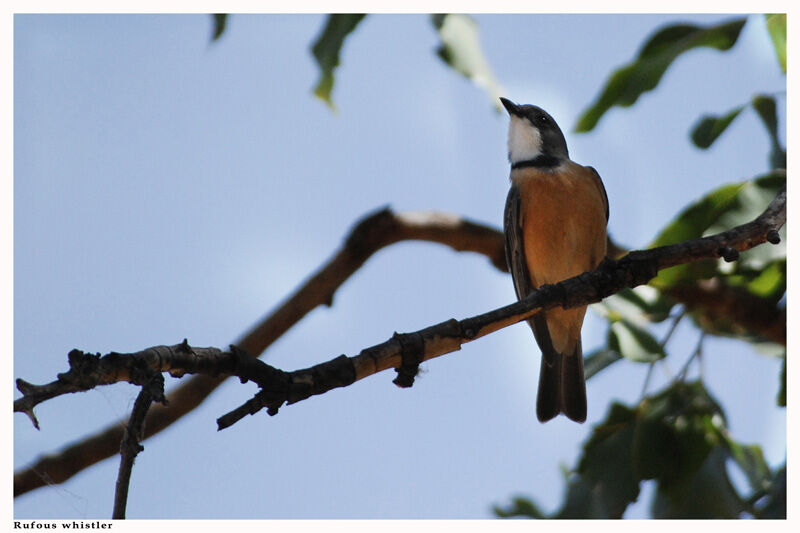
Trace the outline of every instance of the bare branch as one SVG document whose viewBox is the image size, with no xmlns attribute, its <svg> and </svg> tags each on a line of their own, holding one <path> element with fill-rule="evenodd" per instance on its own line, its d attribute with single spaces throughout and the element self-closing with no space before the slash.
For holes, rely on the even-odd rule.
<svg viewBox="0 0 800 533">
<path fill-rule="evenodd" d="M 235 344 L 252 354 L 259 354 L 310 311 L 320 304 L 330 305 L 335 290 L 366 261 L 369 256 L 387 245 L 404 240 L 422 240 L 441 243 L 459 251 L 473 251 L 487 256 L 498 269 L 505 270 L 502 233 L 498 230 L 453 216 L 434 213 L 393 213 L 386 208 L 363 218 L 352 230 L 343 247 L 287 300 Z M 14 474 L 14 492 L 16 496 L 50 483 L 61 483 L 85 468 L 117 453 L 124 432 L 115 424 L 101 432 L 69 446 L 57 454 L 45 456 L 31 466 Z M 199 405 L 223 380 L 225 376 L 198 375 L 170 392 L 170 408 L 154 405 L 147 417 L 148 436 L 157 433 Z M 765 241 L 776 242 L 775 233 L 785 222 L 785 189 L 757 220 L 735 229 L 741 231 L 732 237 L 728 247 L 743 250 Z M 703 253 L 711 252 L 713 258 L 723 243 L 705 243 Z M 745 323 L 742 327 L 759 333 L 758 324 Z M 246 409 L 253 410 L 258 402 L 254 399 Z M 671 294 L 680 302 L 687 295 Z M 696 301 L 696 308 L 702 309 L 703 301 Z M 758 236 L 759 228 L 771 228 Z M 690 253 L 685 262 L 695 260 Z M 25 412 L 32 417 L 32 408 Z M 785 333 L 781 339 L 785 345 Z"/>
<path fill-rule="evenodd" d="M 775 303 L 755 295 L 744 288 L 732 286 L 717 278 L 707 279 L 688 285 L 679 285 L 668 289 L 664 292 L 691 311 L 701 311 L 701 323 L 712 325 L 719 323 L 729 324 L 732 333 L 742 335 L 757 333 L 768 340 L 785 346 L 787 327 L 786 309 L 778 307 Z"/>
<path fill-rule="evenodd" d="M 148 376 L 134 404 L 130 420 L 125 429 L 125 434 L 120 447 L 120 466 L 117 480 L 112 518 L 121 519 L 125 518 L 128 493 L 133 464 L 138 453 L 144 450 L 140 443 L 143 439 L 145 418 L 152 402 L 157 401 L 166 404 L 166 400 L 164 396 L 164 379 L 163 374 L 149 371 Z"/>
<path fill-rule="evenodd" d="M 250 380 L 262 386 L 273 383 L 274 379 L 269 366 L 236 347 L 227 352 L 214 348 L 199 348 L 190 346 L 185 338 L 180 345 L 151 347 L 135 353 L 123 354 L 112 352 L 104 356 L 87 354 L 79 350 L 72 350 L 68 355 L 69 371 L 58 374 L 56 381 L 43 385 L 33 385 L 22 380 L 16 380 L 24 396 L 14 401 L 14 412 L 28 412 L 43 401 L 65 394 L 89 390 L 95 387 L 124 381 L 139 385 L 148 384 L 154 374 L 163 380 L 161 373 L 168 373 L 175 378 L 188 374 L 202 374 L 214 377 L 236 375 L 244 382 Z M 153 396 L 164 405 L 163 394 Z"/>
<path fill-rule="evenodd" d="M 269 414 L 276 414 L 281 405 L 294 403 L 335 388 L 345 386 L 386 369 L 416 367 L 419 362 L 459 350 L 461 345 L 528 318 L 543 309 L 576 307 L 599 301 L 622 289 L 646 283 L 661 269 L 698 260 L 718 258 L 731 250 L 744 251 L 767 241 L 768 237 L 785 223 L 785 189 L 773 201 L 764 213 L 753 221 L 722 233 L 681 243 L 630 253 L 618 261 L 607 259 L 596 269 L 553 285 L 540 287 L 523 300 L 477 316 L 458 321 L 453 319 L 409 334 L 397 335 L 352 357 L 341 356 L 310 368 L 287 373 L 273 368 L 253 358 L 243 358 L 233 350 L 230 354 L 214 353 L 215 357 L 228 356 L 221 365 L 214 365 L 212 372 L 231 374 L 258 382 L 261 389 L 250 401 L 217 420 L 219 429 L 228 427 L 245 416 L 266 407 Z M 208 372 L 210 367 L 198 364 L 193 360 L 176 367 L 176 357 L 165 357 L 161 355 L 167 347 L 156 347 L 127 357 L 146 361 L 166 372 Z M 96 377 L 99 384 L 117 376 L 127 381 L 125 368 Z M 256 361 L 247 375 L 238 367 L 237 360 Z M 74 373 L 73 369 L 59 376 L 71 390 L 77 386 L 64 377 Z M 33 407 L 22 398 L 18 410 L 27 412 Z M 42 387 L 45 396 L 52 397 L 54 383 Z M 110 354 L 98 360 L 98 367 L 104 361 L 114 361 L 117 354 Z M 198 352 L 183 344 L 178 351 L 182 354 Z M 76 373 L 84 386 L 87 372 L 82 370 Z M 84 364 L 77 360 L 77 367 L 82 368 Z M 26 384 L 26 389 L 31 391 L 31 385 Z"/>
<path fill-rule="evenodd" d="M 389 368 L 402 368 L 409 365 L 408 358 L 416 362 L 431 359 L 460 349 L 461 345 L 528 318 L 541 310 L 560 306 L 566 308 L 597 302 L 623 289 L 646 283 L 662 269 L 699 260 L 718 258 L 730 250 L 743 251 L 768 241 L 768 237 L 781 228 L 785 222 L 786 193 L 784 188 L 760 216 L 750 222 L 721 233 L 676 244 L 629 253 L 618 261 L 607 259 L 596 269 L 553 285 L 542 286 L 523 300 L 478 316 L 459 321 L 453 319 L 409 334 L 397 335 L 381 344 L 368 348 L 352 358 L 341 357 L 306 370 L 291 372 L 288 392 L 272 389 L 262 390 L 244 405 L 218 419 L 219 430 L 228 427 L 247 414 L 252 414 L 264 406 L 271 415 L 284 403 L 290 404 L 337 387 L 349 385 L 349 380 L 327 380 L 325 376 L 346 374 L 347 360 L 352 366 L 355 381 Z M 402 338 L 415 338 L 415 348 L 410 350 Z M 299 394 L 292 390 L 295 383 L 303 383 L 303 391 Z"/>
<path fill-rule="evenodd" d="M 458 251 L 471 251 L 487 256 L 498 270 L 506 271 L 502 234 L 494 228 L 453 215 L 430 212 L 393 213 L 387 207 L 367 215 L 352 228 L 342 247 L 286 300 L 252 329 L 234 343 L 243 350 L 254 355 L 262 354 L 273 342 L 319 305 L 331 305 L 334 293 L 373 254 L 388 245 L 407 240 L 416 240 L 440 243 Z M 32 465 L 14 473 L 14 497 L 46 485 L 62 483 L 87 467 L 118 453 L 124 430 L 117 424 L 112 424 L 102 431 L 71 444 L 57 453 L 45 455 Z M 227 376 L 196 375 L 169 392 L 170 406 L 154 405 L 147 414 L 148 437 L 158 433 L 201 404 L 222 382 Z M 26 412 L 38 428 L 32 409 Z M 18 386 L 26 383 L 18 381 Z"/>
</svg>

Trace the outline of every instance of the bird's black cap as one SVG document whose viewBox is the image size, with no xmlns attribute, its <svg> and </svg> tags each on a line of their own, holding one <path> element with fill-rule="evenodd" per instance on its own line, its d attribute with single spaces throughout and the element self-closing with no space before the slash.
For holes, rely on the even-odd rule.
<svg viewBox="0 0 800 533">
<path fill-rule="evenodd" d="M 550 115 L 540 107 L 528 104 L 520 105 L 504 97 L 499 97 L 500 101 L 508 112 L 510 116 L 514 117 L 525 118 L 530 122 L 532 126 L 539 130 L 543 142 L 542 151 L 544 155 L 562 158 L 568 158 L 568 151 L 565 138 L 561 130 L 551 115 Z"/>
</svg>

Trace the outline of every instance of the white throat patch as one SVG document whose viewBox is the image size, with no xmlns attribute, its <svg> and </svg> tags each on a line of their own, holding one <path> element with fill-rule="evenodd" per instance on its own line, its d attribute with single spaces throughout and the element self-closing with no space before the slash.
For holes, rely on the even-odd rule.
<svg viewBox="0 0 800 533">
<path fill-rule="evenodd" d="M 542 139 L 539 130 L 535 127 L 526 119 L 511 115 L 510 120 L 508 140 L 508 149 L 510 162 L 513 164 L 517 162 L 533 159 L 542 153 Z"/>
</svg>

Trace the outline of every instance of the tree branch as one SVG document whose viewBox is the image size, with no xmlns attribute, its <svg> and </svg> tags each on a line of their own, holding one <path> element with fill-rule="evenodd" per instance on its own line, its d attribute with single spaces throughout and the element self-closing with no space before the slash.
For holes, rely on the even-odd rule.
<svg viewBox="0 0 800 533">
<path fill-rule="evenodd" d="M 389 368 L 415 368 L 419 363 L 460 349 L 461 345 L 528 318 L 541 310 L 556 307 L 570 308 L 596 302 L 625 288 L 640 285 L 652 279 L 660 269 L 699 260 L 730 256 L 731 250 L 744 251 L 767 241 L 785 222 L 785 189 L 773 201 L 764 213 L 753 221 L 719 234 L 647 250 L 631 252 L 618 261 L 607 259 L 596 269 L 553 285 L 542 286 L 521 301 L 477 316 L 458 321 L 452 319 L 412 333 L 394 336 L 385 342 L 363 350 L 354 357 L 341 356 L 313 367 L 288 373 L 276 369 L 254 358 L 245 358 L 234 350 L 223 359 L 223 364 L 214 366 L 210 372 L 237 375 L 240 379 L 257 381 L 261 389 L 253 398 L 238 408 L 218 419 L 219 430 L 228 427 L 245 416 L 266 407 L 269 414 L 275 414 L 284 403 L 291 404 L 354 382 Z M 166 347 L 156 347 L 127 358 L 145 360 L 166 372 L 209 372 L 209 368 L 192 361 L 176 367 L 175 357 L 147 356 L 148 352 L 159 354 Z M 118 375 L 123 380 L 127 374 L 124 370 L 113 369 L 95 377 L 99 385 Z M 69 377 L 75 369 L 58 377 L 68 393 L 76 388 Z M 55 384 L 41 386 L 43 398 L 53 397 Z M 79 363 L 75 374 L 85 387 L 87 373 Z M 118 353 L 99 358 L 97 365 L 118 359 Z M 192 354 L 196 352 L 185 344 L 171 351 Z M 19 400 L 21 410 L 32 402 L 25 403 L 23 398 Z M 26 390 L 35 393 L 31 385 L 26 384 Z M 239 360 L 247 360 L 249 365 L 240 365 Z"/>
<path fill-rule="evenodd" d="M 537 291 L 524 301 L 460 322 L 452 320 L 405 337 L 420 335 L 425 355 L 405 352 L 397 338 L 363 351 L 358 356 L 347 358 L 354 371 L 354 381 L 388 368 L 403 366 L 403 358 L 424 360 L 459 349 L 461 343 L 469 341 L 533 315 L 538 309 L 562 305 L 567 307 L 597 301 L 621 288 L 646 283 L 659 269 L 696 260 L 719 257 L 733 250 L 742 251 L 767 241 L 773 242 L 775 233 L 785 222 L 785 189 L 756 220 L 720 234 L 675 245 L 631 253 L 617 262 L 608 261 L 595 271 Z M 473 251 L 487 255 L 495 266 L 505 271 L 502 233 L 494 229 L 451 216 L 421 213 L 394 214 L 385 208 L 365 218 L 354 228 L 340 251 L 271 315 L 237 343 L 248 353 L 260 353 L 309 311 L 322 303 L 331 305 L 334 291 L 376 251 L 392 243 L 404 240 L 423 240 L 445 244 L 456 250 Z M 113 428 L 69 447 L 58 455 L 44 458 L 35 465 L 15 475 L 15 496 L 43 485 L 42 474 L 46 474 L 50 483 L 62 482 L 84 468 L 116 453 L 116 447 L 122 436 L 119 429 Z M 284 401 L 291 403 L 344 384 L 319 376 L 336 375 L 345 366 L 341 357 L 330 362 L 291 373 L 291 391 L 278 390 L 276 398 L 262 390 L 256 397 L 218 421 L 221 427 L 263 407 L 274 413 Z M 147 418 L 150 434 L 156 433 L 199 404 L 225 378 L 202 375 L 194 378 L 171 393 L 171 409 L 154 406 Z"/>
<path fill-rule="evenodd" d="M 69 371 L 58 374 L 56 381 L 43 385 L 33 385 L 21 379 L 17 380 L 18 388 L 25 396 L 14 401 L 14 412 L 30 413 L 38 403 L 66 394 L 89 390 L 98 386 L 122 382 L 127 382 L 150 389 L 148 408 L 150 402 L 155 401 L 166 404 L 163 392 L 163 373 L 168 373 L 175 378 L 188 374 L 199 374 L 215 377 L 237 376 L 243 382 L 252 381 L 262 388 L 272 386 L 283 378 L 285 373 L 272 367 L 234 346 L 227 352 L 214 347 L 206 348 L 191 347 L 185 338 L 182 343 L 171 346 L 155 346 L 133 353 L 123 354 L 112 352 L 103 356 L 84 353 L 79 350 L 73 350 L 68 354 Z M 138 421 L 135 407 L 131 419 L 137 423 L 132 426 L 134 434 L 141 434 L 138 428 L 144 420 Z"/>
<path fill-rule="evenodd" d="M 117 480 L 112 519 L 125 519 L 128 492 L 133 464 L 138 453 L 144 450 L 140 443 L 143 439 L 145 418 L 152 402 L 156 400 L 166 405 L 167 401 L 164 395 L 164 378 L 162 373 L 148 372 L 146 381 L 142 384 L 142 388 L 134 404 L 130 420 L 126 427 L 120 450 L 120 466 Z"/>
<path fill-rule="evenodd" d="M 761 215 L 752 221 L 718 234 L 652 249 L 632 252 L 617 261 L 608 258 L 594 270 L 555 284 L 542 286 L 521 301 L 477 316 L 459 321 L 453 319 L 409 334 L 397 335 L 381 344 L 366 349 L 354 357 L 343 356 L 309 369 L 291 372 L 288 390 L 263 389 L 245 404 L 218 419 L 218 429 L 224 429 L 244 417 L 266 407 L 269 414 L 276 414 L 283 402 L 290 404 L 364 378 L 389 368 L 403 369 L 411 358 L 413 365 L 460 349 L 461 345 L 528 318 L 540 311 L 556 307 L 570 308 L 597 302 L 623 289 L 646 283 L 662 269 L 699 260 L 731 256 L 731 250 L 744 251 L 765 242 L 775 242 L 774 235 L 785 223 L 786 192 L 784 188 Z M 302 392 L 294 395 L 291 386 L 296 383 L 303 383 Z M 409 344 L 401 341 L 405 338 L 415 338 L 414 349 L 408 349 Z M 327 375 L 348 376 L 344 379 L 326 380 Z M 347 362 L 352 366 L 352 382 L 347 373 Z"/>
<path fill-rule="evenodd" d="M 416 212 L 394 213 L 386 207 L 362 218 L 351 230 L 340 249 L 288 298 L 251 330 L 235 341 L 235 345 L 253 355 L 262 354 L 268 347 L 318 305 L 331 305 L 334 293 L 370 256 L 386 246 L 406 240 L 416 240 L 440 243 L 458 251 L 471 251 L 487 256 L 498 269 L 506 271 L 502 234 L 494 228 L 452 215 L 433 212 Z M 69 445 L 57 453 L 45 455 L 32 465 L 14 473 L 14 497 L 46 485 L 62 483 L 84 469 L 118 453 L 124 430 L 116 423 L 99 432 Z M 149 410 L 146 420 L 149 436 L 155 435 L 201 404 L 222 382 L 226 376 L 197 375 L 169 391 L 170 406 L 155 405 Z"/>
<path fill-rule="evenodd" d="M 757 296 L 743 288 L 729 285 L 719 278 L 705 279 L 695 283 L 671 287 L 664 291 L 667 295 L 680 302 L 692 311 L 700 311 L 701 322 L 709 325 L 711 330 L 715 330 L 714 325 L 719 323 L 730 324 L 731 333 L 744 335 L 750 333 L 757 333 L 767 339 L 778 344 L 786 345 L 786 333 L 787 329 L 786 310 L 763 298 Z"/>
</svg>

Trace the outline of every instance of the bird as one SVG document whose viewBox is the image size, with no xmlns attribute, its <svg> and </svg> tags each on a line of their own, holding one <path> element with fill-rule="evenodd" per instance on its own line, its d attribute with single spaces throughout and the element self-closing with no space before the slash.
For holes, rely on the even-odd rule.
<svg viewBox="0 0 800 533">
<path fill-rule="evenodd" d="M 509 114 L 508 151 L 511 184 L 505 207 L 504 228 L 506 260 L 511 273 L 517 298 L 521 300 L 543 285 L 556 283 L 594 269 L 606 258 L 607 230 L 609 207 L 606 191 L 598 172 L 592 166 L 583 166 L 570 160 L 564 134 L 550 114 L 535 105 L 519 105 L 501 96 L 500 101 Z M 587 306 L 566 309 L 559 307 L 537 313 L 527 321 L 542 353 L 536 407 L 539 422 L 547 422 L 562 413 L 571 420 L 581 423 L 587 419 L 587 405 L 581 339 L 581 330 Z"/>
</svg>

